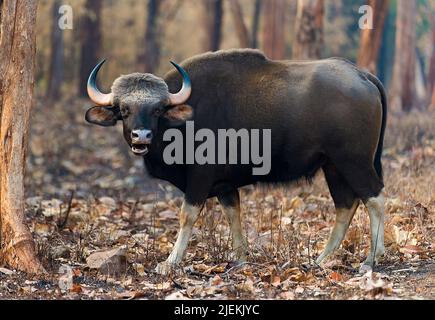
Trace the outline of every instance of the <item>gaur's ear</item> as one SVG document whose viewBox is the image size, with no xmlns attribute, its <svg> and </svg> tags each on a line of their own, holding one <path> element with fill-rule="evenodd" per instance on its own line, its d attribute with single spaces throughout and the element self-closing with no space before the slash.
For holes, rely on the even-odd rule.
<svg viewBox="0 0 435 320">
<path fill-rule="evenodd" d="M 85 117 L 86 121 L 90 123 L 106 127 L 111 126 L 115 126 L 118 120 L 120 120 L 120 113 L 118 108 L 109 108 L 97 106 L 88 110 Z"/>
<path fill-rule="evenodd" d="M 174 126 L 178 126 L 182 125 L 187 121 L 193 118 L 193 111 L 192 107 L 186 104 L 181 104 L 183 105 L 178 105 L 171 108 L 163 114 L 163 116 L 170 124 Z"/>
</svg>

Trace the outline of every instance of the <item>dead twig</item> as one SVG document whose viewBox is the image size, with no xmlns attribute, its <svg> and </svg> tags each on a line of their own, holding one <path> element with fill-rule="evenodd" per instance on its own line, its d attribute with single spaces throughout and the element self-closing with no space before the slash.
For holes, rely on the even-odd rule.
<svg viewBox="0 0 435 320">
<path fill-rule="evenodd" d="M 171 278 L 172 283 L 174 284 L 175 288 L 182 290 L 185 290 L 186 288 L 177 282 L 176 281 L 175 279 Z"/>
<path fill-rule="evenodd" d="M 58 223 L 58 227 L 59 229 L 63 229 L 66 225 L 72 208 L 72 202 L 74 198 L 74 195 L 75 193 L 73 189 L 70 194 L 70 198 L 69 199 L 67 208 L 64 220 L 59 224 Z"/>
<path fill-rule="evenodd" d="M 232 267 L 224 273 L 222 275 L 223 277 L 228 275 L 235 270 L 240 268 L 246 265 L 250 265 L 260 267 L 265 267 L 273 263 L 269 263 L 261 264 L 250 262 L 243 262 L 237 265 Z"/>
</svg>

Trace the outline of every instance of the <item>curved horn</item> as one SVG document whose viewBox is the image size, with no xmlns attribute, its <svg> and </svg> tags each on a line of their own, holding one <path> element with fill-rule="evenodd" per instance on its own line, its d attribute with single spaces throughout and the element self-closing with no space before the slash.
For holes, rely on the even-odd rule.
<svg viewBox="0 0 435 320">
<path fill-rule="evenodd" d="M 98 73 L 100 69 L 105 62 L 107 60 L 103 60 L 93 69 L 89 77 L 87 85 L 87 90 L 89 97 L 93 102 L 99 106 L 108 106 L 112 105 L 112 94 L 107 94 L 101 93 L 97 87 L 97 85 L 96 81 Z"/>
<path fill-rule="evenodd" d="M 181 67 L 177 64 L 171 61 L 171 63 L 178 71 L 182 76 L 183 80 L 183 84 L 181 89 L 178 93 L 174 94 L 170 94 L 170 105 L 174 106 L 175 105 L 179 105 L 184 103 L 188 100 L 190 96 L 192 91 L 192 87 L 190 79 L 186 71 Z"/>
</svg>

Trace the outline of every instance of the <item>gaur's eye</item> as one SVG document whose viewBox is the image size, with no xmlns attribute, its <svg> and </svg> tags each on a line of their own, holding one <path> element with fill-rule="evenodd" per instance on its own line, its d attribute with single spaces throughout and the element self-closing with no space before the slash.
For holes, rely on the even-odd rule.
<svg viewBox="0 0 435 320">
<path fill-rule="evenodd" d="M 153 111 L 153 115 L 156 117 L 160 116 L 162 114 L 162 110 L 158 108 Z"/>
<path fill-rule="evenodd" d="M 123 118 L 127 118 L 129 116 L 130 112 L 129 108 L 127 107 L 121 107 L 121 114 Z"/>
</svg>

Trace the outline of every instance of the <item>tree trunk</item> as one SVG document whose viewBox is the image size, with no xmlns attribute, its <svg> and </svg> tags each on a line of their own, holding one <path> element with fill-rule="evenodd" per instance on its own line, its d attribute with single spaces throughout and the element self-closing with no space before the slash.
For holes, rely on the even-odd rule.
<svg viewBox="0 0 435 320">
<path fill-rule="evenodd" d="M 395 54 L 392 83 L 390 93 L 390 104 L 392 112 L 409 111 L 415 107 L 415 91 L 416 87 L 415 83 L 416 57 L 416 0 L 398 0 L 397 4 L 396 37 Z"/>
<path fill-rule="evenodd" d="M 261 11 L 262 7 L 262 0 L 255 0 L 254 12 L 253 17 L 253 21 L 251 39 L 251 47 L 254 48 L 258 48 L 258 32 L 260 24 Z"/>
<path fill-rule="evenodd" d="M 432 110 L 435 110 L 435 17 L 431 16 L 432 34 L 432 51 L 429 70 L 428 79 L 427 92 L 429 104 L 429 108 Z"/>
<path fill-rule="evenodd" d="M 373 29 L 366 29 L 362 30 L 361 35 L 359 54 L 358 56 L 357 63 L 360 67 L 367 69 L 370 73 L 376 74 L 377 70 L 377 65 L 378 59 L 385 22 L 388 12 L 389 4 L 389 0 L 368 0 L 367 4 L 373 8 Z"/>
<path fill-rule="evenodd" d="M 85 7 L 85 12 L 81 24 L 80 36 L 81 50 L 79 76 L 79 94 L 84 97 L 87 96 L 86 86 L 89 75 L 91 71 L 101 57 L 100 56 L 100 52 L 102 39 L 101 28 L 101 16 L 102 0 L 86 0 Z"/>
<path fill-rule="evenodd" d="M 61 94 L 61 85 L 63 80 L 63 76 L 64 52 L 64 47 L 63 30 L 61 30 L 58 24 L 59 14 L 59 8 L 62 4 L 60 0 L 56 0 L 53 5 L 52 12 L 51 40 L 51 56 L 46 97 L 47 98 L 54 101 L 59 99 Z"/>
<path fill-rule="evenodd" d="M 241 6 L 239 0 L 229 0 L 231 10 L 233 17 L 234 23 L 239 41 L 240 47 L 243 48 L 248 48 L 250 45 L 248 30 L 244 20 L 244 18 Z"/>
<path fill-rule="evenodd" d="M 159 22 L 160 8 L 163 0 L 148 0 L 146 31 L 145 32 L 145 45 L 143 53 L 139 55 L 138 60 L 138 64 L 140 68 L 144 72 L 150 73 L 154 73 L 158 67 L 160 60 L 161 47 L 159 38 L 161 37 L 160 30 Z"/>
<path fill-rule="evenodd" d="M 432 90 L 432 92 L 431 103 L 429 107 L 429 110 L 435 111 L 435 83 Z"/>
<path fill-rule="evenodd" d="M 295 38 L 293 50 L 293 59 L 306 60 L 319 59 L 321 57 L 323 46 L 323 36 L 324 4 L 324 0 L 298 0 L 295 30 Z"/>
<path fill-rule="evenodd" d="M 204 6 L 204 22 L 206 33 L 206 37 L 204 43 L 204 51 L 215 51 L 219 50 L 222 36 L 223 5 L 223 0 L 203 0 Z"/>
<path fill-rule="evenodd" d="M 263 39 L 263 43 L 264 51 L 267 56 L 272 59 L 284 59 L 285 55 L 285 12 L 286 0 L 265 0 L 264 5 L 264 16 Z"/>
<path fill-rule="evenodd" d="M 37 0 L 21 0 L 19 1 L 0 1 L 0 9 L 1 13 L 0 22 L 0 71 L 2 76 L 0 80 L 0 108 L 1 112 L 0 133 L 0 240 L 0 264 L 6 264 L 10 267 L 30 273 L 42 273 L 44 269 L 37 258 L 31 233 L 25 224 L 24 205 L 24 174 L 30 114 L 32 105 L 34 80 L 35 50 L 36 46 L 35 29 L 37 4 Z"/>
</svg>

